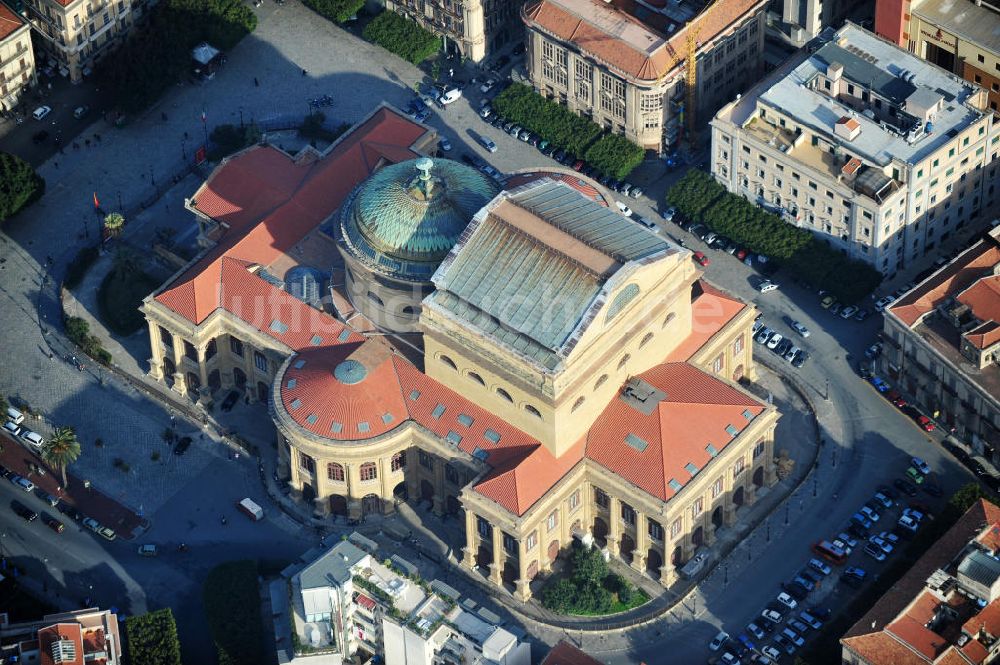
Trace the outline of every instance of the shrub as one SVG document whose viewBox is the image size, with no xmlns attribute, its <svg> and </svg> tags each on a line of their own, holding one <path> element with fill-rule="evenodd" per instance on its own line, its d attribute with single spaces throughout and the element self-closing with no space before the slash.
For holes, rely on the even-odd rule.
<svg viewBox="0 0 1000 665">
<path fill-rule="evenodd" d="M 158 451 L 153 451 L 150 456 L 151 461 L 159 461 L 161 456 L 160 452 Z"/>
<path fill-rule="evenodd" d="M 603 173 L 620 180 L 625 178 L 642 162 L 644 155 L 644 150 L 621 135 L 615 134 L 608 134 L 603 136 L 588 148 L 584 154 L 584 159 L 593 166 Z"/>
<path fill-rule="evenodd" d="M 354 16 L 364 7 L 365 0 L 304 0 L 304 4 L 321 16 L 333 22 L 342 23 Z"/>
<path fill-rule="evenodd" d="M 599 615 L 631 609 L 648 601 L 648 596 L 632 586 L 618 574 L 610 573 L 602 552 L 595 547 L 587 549 L 574 540 L 565 575 L 549 578 L 542 589 L 541 600 L 544 607 L 558 613 L 585 615 Z"/>
<path fill-rule="evenodd" d="M 99 257 L 99 247 L 96 245 L 84 247 L 78 250 L 76 255 L 69 264 L 63 282 L 63 286 L 68 289 L 73 289 L 80 284 L 87 271 Z"/>
<path fill-rule="evenodd" d="M 364 29 L 363 34 L 365 39 L 416 65 L 427 59 L 439 50 L 441 43 L 439 38 L 416 23 L 390 11 L 384 11 L 373 19 Z"/>
<path fill-rule="evenodd" d="M 80 317 L 66 317 L 65 324 L 67 337 L 75 344 L 80 347 L 83 352 L 98 361 L 106 365 L 110 364 L 112 360 L 111 354 L 105 350 L 96 336 L 90 335 L 88 322 Z"/>
<path fill-rule="evenodd" d="M 0 221 L 5 220 L 13 215 L 42 196 L 45 191 L 45 180 L 34 171 L 30 164 L 19 157 L 5 152 L 0 152 Z"/>
<path fill-rule="evenodd" d="M 313 140 L 321 140 L 329 142 L 333 142 L 343 134 L 350 128 L 350 124 L 342 123 L 333 130 L 328 129 L 322 125 L 326 119 L 325 115 L 319 111 L 315 111 L 306 117 L 299 129 L 299 134 L 304 137 Z"/>
<path fill-rule="evenodd" d="M 224 563 L 211 570 L 204 584 L 203 599 L 207 620 L 215 645 L 219 665 L 259 665 L 263 662 L 264 644 L 260 600 L 258 590 L 258 577 L 256 561 L 243 560 Z"/>
<path fill-rule="evenodd" d="M 881 281 L 882 275 L 869 264 L 849 258 L 807 230 L 790 225 L 778 217 L 759 208 L 741 196 L 727 192 L 711 175 L 693 168 L 667 192 L 667 202 L 689 218 L 697 221 L 745 246 L 752 252 L 768 256 L 796 276 L 813 284 L 821 285 L 844 303 L 855 303 L 873 291 Z"/>
<path fill-rule="evenodd" d="M 180 665 L 181 661 L 179 640 L 175 621 L 170 608 L 165 608 L 141 615 L 126 617 L 126 627 L 127 642 L 131 662 L 147 665 Z"/>
</svg>

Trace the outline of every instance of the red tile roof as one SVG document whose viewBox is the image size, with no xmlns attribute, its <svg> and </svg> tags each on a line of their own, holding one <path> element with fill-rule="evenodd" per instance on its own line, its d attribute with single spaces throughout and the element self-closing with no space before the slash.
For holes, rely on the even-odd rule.
<svg viewBox="0 0 1000 665">
<path fill-rule="evenodd" d="M 991 320 L 985 322 L 974 328 L 966 333 L 966 338 L 979 349 L 986 349 L 1000 341 L 1000 324 L 996 321 Z"/>
<path fill-rule="evenodd" d="M 637 377 L 667 394 L 649 415 L 645 415 L 620 397 L 614 398 L 591 428 L 587 437 L 586 456 L 657 498 L 666 501 L 694 476 L 685 466 L 692 463 L 700 471 L 766 408 L 754 398 L 691 365 L 684 363 L 665 363 L 641 374 Z M 645 443 L 644 451 L 628 443 L 628 435 L 634 435 Z M 669 487 L 670 480 L 677 480 L 677 489 Z M 714 455 L 707 448 L 710 444 L 715 450 Z M 726 430 L 734 427 L 735 435 Z"/>
<path fill-rule="evenodd" d="M 355 596 L 355 602 L 359 605 L 370 611 L 374 609 L 376 605 L 375 601 L 364 594 L 360 593 Z"/>
<path fill-rule="evenodd" d="M 1000 340 L 1000 276 L 992 275 L 981 278 L 956 296 L 957 301 L 969 307 L 975 317 L 984 323 L 976 329 L 969 331 L 968 338 L 981 349 L 988 347 Z"/>
<path fill-rule="evenodd" d="M 266 146 L 250 149 L 226 161 L 218 167 L 192 198 L 192 207 L 218 221 L 225 230 L 216 246 L 158 294 L 155 300 L 198 325 L 218 308 L 227 306 L 219 297 L 227 288 L 223 263 L 226 257 L 252 264 L 267 265 L 286 252 L 337 210 L 347 194 L 382 163 L 400 161 L 418 156 L 410 148 L 427 130 L 392 110 L 384 106 L 343 137 L 330 153 L 321 159 L 297 161 L 273 147 Z"/>
<path fill-rule="evenodd" d="M 582 651 L 565 640 L 561 640 L 558 644 L 553 647 L 542 661 L 541 665 L 601 665 L 601 662 L 589 656 Z"/>
<path fill-rule="evenodd" d="M 1000 518 L 1000 507 L 981 499 L 971 507 L 910 569 L 895 585 L 880 598 L 872 608 L 851 627 L 841 641 L 845 648 L 855 653 L 872 665 L 905 665 L 929 662 L 931 650 L 938 655 L 947 653 L 948 661 L 957 662 L 948 645 L 937 643 L 947 641 L 923 627 L 920 623 L 926 619 L 929 603 L 925 589 L 926 581 L 934 571 L 946 565 L 972 540 L 980 536 L 985 524 L 996 524 Z M 967 643 L 963 652 L 967 658 L 972 656 L 977 650 Z M 972 661 L 981 664 L 981 657 Z"/>
<path fill-rule="evenodd" d="M 690 334 L 668 355 L 667 361 L 686 361 L 748 305 L 703 280 L 699 280 L 694 284 L 692 296 L 692 325 Z"/>
<path fill-rule="evenodd" d="M 0 1 L 0 42 L 6 39 L 25 25 L 26 21 Z"/>
<path fill-rule="evenodd" d="M 1000 263 L 1000 248 L 996 240 L 985 238 L 963 253 L 952 262 L 930 277 L 890 306 L 889 310 L 906 325 L 912 327 L 923 316 L 938 306 L 949 297 L 956 295 L 973 284 L 979 279 L 992 273 L 993 267 Z"/>
<path fill-rule="evenodd" d="M 696 25 L 699 48 L 710 42 L 758 6 L 763 6 L 763 0 L 718 0 L 667 40 L 663 35 L 627 12 L 607 4 L 601 0 L 591 0 L 585 3 L 564 3 L 557 0 L 540 0 L 524 7 L 523 14 L 524 23 L 535 26 L 563 41 L 572 43 L 585 53 L 589 54 L 636 79 L 651 81 L 662 78 L 682 65 L 686 56 L 687 31 Z M 633 35 L 631 42 L 635 42 L 637 34 L 644 31 L 642 42 L 646 45 L 645 49 L 618 36 L 624 27 Z M 615 27 L 606 29 L 602 25 Z"/>
</svg>

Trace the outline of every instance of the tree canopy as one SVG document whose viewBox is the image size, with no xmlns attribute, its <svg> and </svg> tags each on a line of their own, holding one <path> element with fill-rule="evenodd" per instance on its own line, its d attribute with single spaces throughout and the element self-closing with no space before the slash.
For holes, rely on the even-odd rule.
<svg viewBox="0 0 1000 665">
<path fill-rule="evenodd" d="M 62 478 L 62 486 L 66 488 L 67 484 L 66 468 L 72 463 L 76 461 L 81 453 L 81 447 L 75 432 L 71 427 L 63 426 L 55 429 L 53 433 L 43 444 L 41 450 L 41 456 L 44 462 L 50 466 L 60 470 Z"/>
<path fill-rule="evenodd" d="M 365 0 L 303 0 L 303 3 L 318 14 L 331 21 L 339 23 L 346 21 L 357 14 L 365 6 Z"/>
<path fill-rule="evenodd" d="M 0 152 L 0 221 L 5 220 L 13 215 L 42 196 L 45 191 L 45 180 L 24 160 L 12 154 Z"/>
<path fill-rule="evenodd" d="M 169 607 L 140 615 L 127 617 L 126 622 L 127 644 L 131 662 L 146 665 L 181 665 L 180 645 L 175 620 Z"/>
<path fill-rule="evenodd" d="M 365 39 L 416 65 L 424 61 L 440 49 L 442 40 L 413 21 L 407 19 L 391 11 L 384 11 L 376 17 L 364 28 L 363 35 Z"/>
</svg>

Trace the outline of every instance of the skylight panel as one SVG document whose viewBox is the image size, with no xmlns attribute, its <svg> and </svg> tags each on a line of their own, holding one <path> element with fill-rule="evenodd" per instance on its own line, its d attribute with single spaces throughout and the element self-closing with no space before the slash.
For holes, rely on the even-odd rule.
<svg viewBox="0 0 1000 665">
<path fill-rule="evenodd" d="M 387 412 L 382 415 L 382 420 L 384 424 L 388 424 L 394 421 L 394 417 L 392 414 Z"/>
<path fill-rule="evenodd" d="M 446 440 L 450 443 L 456 446 L 460 444 L 462 440 L 462 436 L 456 432 L 451 429 L 446 436 Z"/>
<path fill-rule="evenodd" d="M 440 419 L 443 414 L 447 411 L 445 406 L 439 403 L 434 409 L 431 414 L 434 419 Z"/>
<path fill-rule="evenodd" d="M 298 359 L 300 360 L 296 360 L 293 364 L 294 369 L 301 369 L 303 368 L 305 364 L 305 360 L 303 359 Z"/>
<path fill-rule="evenodd" d="M 287 383 L 287 388 L 290 389 L 294 389 L 297 385 L 297 380 L 293 378 L 294 379 L 290 379 Z"/>
<path fill-rule="evenodd" d="M 321 336 L 317 335 L 313 335 L 310 340 L 310 344 L 314 346 L 318 346 L 318 345 L 322 344 L 323 340 Z"/>
<path fill-rule="evenodd" d="M 501 435 L 495 431 L 491 429 L 487 429 L 484 434 L 484 436 L 486 439 L 494 444 L 499 444 L 501 437 Z"/>
<path fill-rule="evenodd" d="M 466 414 L 458 414 L 457 421 L 461 424 L 466 427 L 470 427 L 474 424 L 474 419 L 470 416 Z"/>
<path fill-rule="evenodd" d="M 293 409 L 297 409 L 301 407 L 302 404 L 300 399 L 296 398 L 290 403 L 290 407 Z"/>
<path fill-rule="evenodd" d="M 334 421 L 331 425 L 331 432 L 335 434 L 341 433 L 343 429 L 342 423 Z"/>
<path fill-rule="evenodd" d="M 318 420 L 318 416 L 315 414 L 310 414 L 306 419 L 307 423 L 313 425 L 311 424 L 315 424 Z"/>
<path fill-rule="evenodd" d="M 735 437 L 739 434 L 739 430 L 734 426 L 730 424 L 725 427 L 726 431 L 731 437 Z"/>
<path fill-rule="evenodd" d="M 338 342 L 346 342 L 349 337 L 350 337 L 351 331 L 345 327 L 341 332 L 338 337 Z"/>
<path fill-rule="evenodd" d="M 692 463 L 687 463 L 684 468 L 690 473 L 692 477 L 698 473 L 699 469 Z"/>
<path fill-rule="evenodd" d="M 673 492 L 678 492 L 681 490 L 682 486 L 678 481 L 673 478 L 669 480 L 668 485 Z"/>
<path fill-rule="evenodd" d="M 630 433 L 625 436 L 625 442 L 631 447 L 639 452 L 643 452 L 648 446 L 648 442 L 634 434 Z"/>
<path fill-rule="evenodd" d="M 368 433 L 370 430 L 370 424 L 366 421 L 358 423 L 357 428 L 359 433 Z"/>
<path fill-rule="evenodd" d="M 710 443 L 706 445 L 706 452 L 713 458 L 717 456 L 720 452 Z"/>
<path fill-rule="evenodd" d="M 413 401 L 417 401 L 421 395 L 421 391 L 415 389 L 411 391 L 410 395 L 410 399 Z"/>
<path fill-rule="evenodd" d="M 753 413 L 748 409 L 745 409 L 742 414 L 744 418 L 748 421 L 752 421 L 755 417 Z"/>
<path fill-rule="evenodd" d="M 278 334 L 283 334 L 287 332 L 288 326 L 284 323 L 278 320 L 273 320 L 270 325 L 270 330 Z"/>
<path fill-rule="evenodd" d="M 488 452 L 478 447 L 476 447 L 472 454 L 476 458 L 480 460 L 485 462 L 487 459 L 489 454 Z"/>
</svg>

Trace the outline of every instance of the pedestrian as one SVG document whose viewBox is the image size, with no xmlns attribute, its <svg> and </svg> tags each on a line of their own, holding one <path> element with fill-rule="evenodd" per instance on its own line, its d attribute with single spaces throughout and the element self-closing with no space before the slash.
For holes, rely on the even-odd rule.
<svg viewBox="0 0 1000 665">
<path fill-rule="evenodd" d="M 58 161 L 54 161 L 54 166 L 57 170 L 59 167 Z"/>
<path fill-rule="evenodd" d="M 307 70 L 303 68 L 301 71 L 303 77 L 307 75 Z"/>
<path fill-rule="evenodd" d="M 255 87 L 259 87 L 259 82 L 257 78 L 258 77 L 254 77 L 254 83 Z"/>
<path fill-rule="evenodd" d="M 183 135 L 185 140 L 187 140 L 189 137 L 188 132 L 185 131 Z"/>
</svg>

